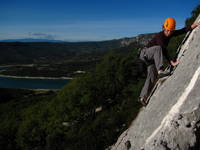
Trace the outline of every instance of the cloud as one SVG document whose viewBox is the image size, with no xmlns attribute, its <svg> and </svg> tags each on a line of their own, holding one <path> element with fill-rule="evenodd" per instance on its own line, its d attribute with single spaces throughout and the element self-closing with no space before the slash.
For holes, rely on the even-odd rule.
<svg viewBox="0 0 200 150">
<path fill-rule="evenodd" d="M 30 32 L 28 33 L 29 37 L 34 38 L 45 39 L 54 40 L 56 36 L 56 35 L 49 34 L 45 33 L 34 33 Z"/>
</svg>

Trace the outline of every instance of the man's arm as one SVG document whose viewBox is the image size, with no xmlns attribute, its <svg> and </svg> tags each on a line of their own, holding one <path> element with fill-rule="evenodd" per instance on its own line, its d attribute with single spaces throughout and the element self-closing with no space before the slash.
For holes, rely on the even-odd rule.
<svg viewBox="0 0 200 150">
<path fill-rule="evenodd" d="M 181 29 L 182 31 L 179 30 L 180 31 L 177 30 L 175 31 L 179 31 L 176 33 L 179 35 L 178 33 L 186 31 L 187 33 L 187 29 L 189 32 L 189 30 L 193 30 L 195 28 L 200 25 L 200 21 L 196 23 L 195 23 L 188 27 Z M 173 66 L 175 66 L 179 64 L 181 62 L 177 61 L 170 61 L 170 64 Z"/>
<path fill-rule="evenodd" d="M 191 29 L 193 29 L 200 25 L 200 21 L 191 25 Z"/>
<path fill-rule="evenodd" d="M 176 36 L 180 35 L 184 33 L 188 33 L 187 32 L 192 30 L 198 26 L 199 24 L 200 26 L 200 21 L 196 23 L 195 23 L 190 26 L 188 26 L 178 30 L 175 30 L 172 35 L 172 36 Z"/>
<path fill-rule="evenodd" d="M 172 36 L 176 36 L 180 35 L 184 33 L 186 33 L 191 30 L 192 30 L 191 26 L 188 26 L 181 29 L 177 30 L 174 30 Z"/>
</svg>

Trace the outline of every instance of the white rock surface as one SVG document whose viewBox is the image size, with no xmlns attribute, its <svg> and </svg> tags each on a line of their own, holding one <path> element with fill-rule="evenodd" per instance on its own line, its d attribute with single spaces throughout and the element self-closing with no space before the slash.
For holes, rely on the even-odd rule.
<svg viewBox="0 0 200 150">
<path fill-rule="evenodd" d="M 193 30 L 185 42 L 180 48 L 180 52 L 178 58 L 180 61 L 180 63 L 174 72 L 157 90 L 152 97 L 147 107 L 142 109 L 135 120 L 133 121 L 131 126 L 119 137 L 115 145 L 112 146 L 111 150 L 138 150 L 142 149 L 147 150 L 185 150 L 194 149 L 192 150 L 200 149 L 200 138 L 199 140 L 200 132 L 200 65 L 200 27 Z M 200 16 L 196 19 L 200 21 Z"/>
</svg>

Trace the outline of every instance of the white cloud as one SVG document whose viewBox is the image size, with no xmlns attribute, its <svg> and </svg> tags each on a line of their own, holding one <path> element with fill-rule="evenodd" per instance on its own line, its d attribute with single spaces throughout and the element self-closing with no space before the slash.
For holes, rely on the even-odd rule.
<svg viewBox="0 0 200 150">
<path fill-rule="evenodd" d="M 34 33 L 30 32 L 28 33 L 29 37 L 34 38 L 45 39 L 54 40 L 56 37 L 56 35 L 45 33 L 40 33 L 42 32 Z"/>
</svg>

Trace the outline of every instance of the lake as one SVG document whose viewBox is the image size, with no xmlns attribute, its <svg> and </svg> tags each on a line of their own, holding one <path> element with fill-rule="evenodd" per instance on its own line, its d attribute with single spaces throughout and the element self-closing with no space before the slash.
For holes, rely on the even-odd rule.
<svg viewBox="0 0 200 150">
<path fill-rule="evenodd" d="M 68 83 L 70 81 L 67 79 L 36 79 L 20 78 L 3 77 L 0 77 L 0 88 L 17 88 L 34 89 L 61 89 L 64 85 Z"/>
</svg>

